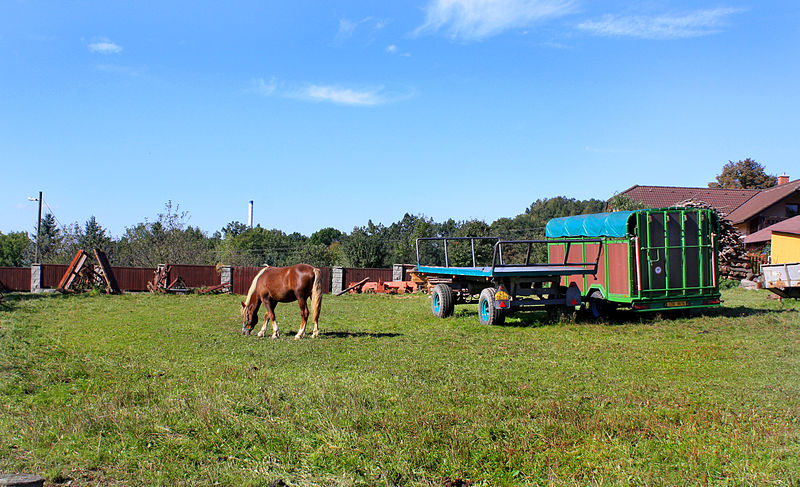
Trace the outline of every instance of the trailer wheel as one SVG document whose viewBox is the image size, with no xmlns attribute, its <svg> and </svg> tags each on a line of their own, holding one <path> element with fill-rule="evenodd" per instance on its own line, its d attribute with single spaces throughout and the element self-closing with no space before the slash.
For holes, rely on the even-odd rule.
<svg viewBox="0 0 800 487">
<path fill-rule="evenodd" d="M 495 299 L 496 289 L 491 287 L 490 288 L 486 288 L 481 291 L 478 304 L 478 311 L 480 323 L 486 325 L 499 325 L 504 323 L 505 319 L 505 312 L 496 308 L 495 307 Z"/>
<path fill-rule="evenodd" d="M 612 308 L 611 304 L 607 302 L 599 291 L 595 291 L 589 296 L 588 309 L 591 316 L 596 319 L 607 317 Z"/>
<path fill-rule="evenodd" d="M 444 284 L 438 284 L 432 289 L 431 300 L 432 311 L 435 317 L 444 318 L 451 316 L 454 310 L 454 298 L 452 289 L 448 286 Z"/>
</svg>

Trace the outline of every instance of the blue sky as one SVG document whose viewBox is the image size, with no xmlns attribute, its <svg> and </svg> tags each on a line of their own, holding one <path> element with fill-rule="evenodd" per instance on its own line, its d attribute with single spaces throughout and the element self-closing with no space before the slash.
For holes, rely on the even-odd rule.
<svg viewBox="0 0 800 487">
<path fill-rule="evenodd" d="M 0 232 L 34 230 L 37 204 L 26 199 L 40 191 L 61 223 L 84 222 L 92 215 L 117 238 L 131 225 L 155 218 L 169 199 L 190 213 L 189 223 L 212 233 L 233 220 L 246 221 L 248 200 L 255 200 L 255 223 L 305 235 L 329 225 L 348 232 L 370 220 L 390 225 L 408 212 L 437 219 L 494 219 L 519 214 L 536 199 L 557 196 L 604 199 L 635 184 L 705 186 L 727 161 L 753 157 L 774 173 L 800 177 L 800 5 L 797 1 L 707 0 L 620 1 L 548 0 L 288 1 L 177 2 L 1 0 L 0 5 Z"/>
</svg>

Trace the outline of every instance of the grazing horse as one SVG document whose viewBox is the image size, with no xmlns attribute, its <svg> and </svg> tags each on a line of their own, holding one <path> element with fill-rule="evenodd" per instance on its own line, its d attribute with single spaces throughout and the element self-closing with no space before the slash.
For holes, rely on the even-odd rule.
<svg viewBox="0 0 800 487">
<path fill-rule="evenodd" d="M 322 297 L 321 270 L 305 263 L 288 267 L 265 267 L 254 277 L 246 299 L 242 304 L 243 327 L 241 333 L 249 335 L 258 321 L 257 313 L 261 302 L 266 306 L 266 315 L 264 324 L 257 336 L 264 337 L 268 324 L 271 320 L 273 329 L 272 338 L 278 338 L 279 332 L 274 310 L 277 302 L 291 302 L 297 300 L 300 308 L 301 318 L 300 328 L 294 339 L 303 338 L 309 314 L 307 299 L 311 297 L 310 310 L 311 318 L 314 325 L 312 336 L 316 338 L 319 334 L 318 323 Z"/>
</svg>

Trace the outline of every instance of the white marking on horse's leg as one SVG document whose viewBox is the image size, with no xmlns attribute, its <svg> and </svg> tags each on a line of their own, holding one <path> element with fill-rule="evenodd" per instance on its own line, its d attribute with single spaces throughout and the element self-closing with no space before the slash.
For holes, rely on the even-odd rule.
<svg viewBox="0 0 800 487">
<path fill-rule="evenodd" d="M 273 333 L 271 337 L 272 338 L 274 339 L 279 337 L 279 330 L 278 325 L 276 320 L 273 320 Z"/>
<path fill-rule="evenodd" d="M 264 337 L 266 332 L 269 321 L 267 318 L 264 323 L 264 324 L 260 330 L 257 335 L 259 337 Z"/>
<path fill-rule="evenodd" d="M 302 338 L 305 334 L 306 322 L 302 322 L 300 328 L 295 336 L 295 339 L 298 340 Z"/>
<path fill-rule="evenodd" d="M 316 339 L 319 335 L 319 331 L 318 324 L 315 320 L 312 333 L 312 337 Z"/>
</svg>

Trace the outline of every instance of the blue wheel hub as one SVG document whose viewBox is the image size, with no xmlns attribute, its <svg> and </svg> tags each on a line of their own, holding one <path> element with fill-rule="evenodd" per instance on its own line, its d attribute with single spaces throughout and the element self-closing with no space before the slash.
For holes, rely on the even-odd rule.
<svg viewBox="0 0 800 487">
<path fill-rule="evenodd" d="M 483 300 L 480 305 L 480 315 L 482 320 L 484 321 L 488 321 L 489 317 L 489 305 L 488 300 Z"/>
<path fill-rule="evenodd" d="M 441 304 L 440 302 L 440 298 L 438 293 L 434 293 L 433 298 L 433 308 L 435 313 L 439 313 L 440 311 Z"/>
</svg>

